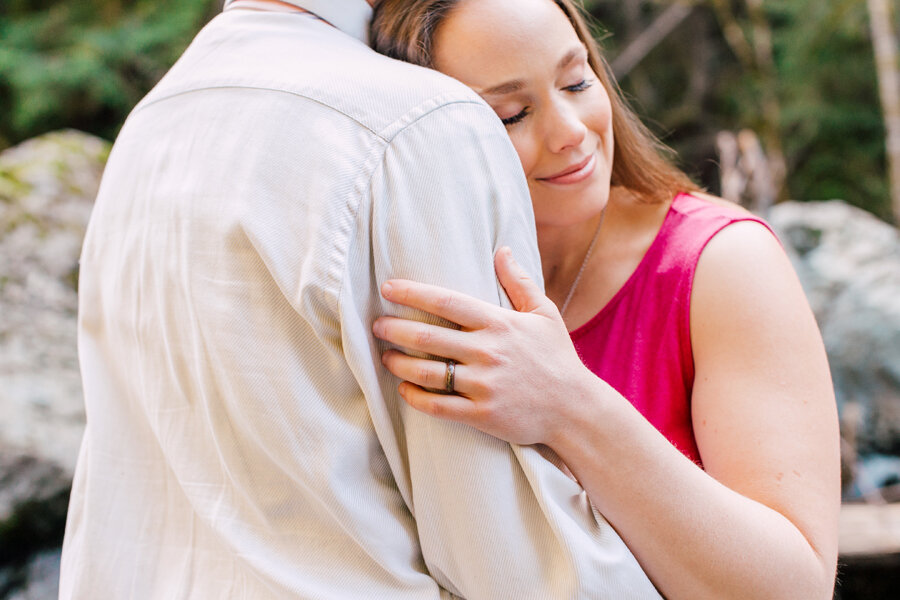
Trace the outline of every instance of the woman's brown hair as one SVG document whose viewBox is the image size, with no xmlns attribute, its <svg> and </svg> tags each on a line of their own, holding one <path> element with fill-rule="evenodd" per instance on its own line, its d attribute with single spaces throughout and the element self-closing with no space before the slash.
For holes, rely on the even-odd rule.
<svg viewBox="0 0 900 600">
<path fill-rule="evenodd" d="M 694 191 L 699 189 L 686 175 L 672 164 L 667 157 L 672 152 L 652 134 L 628 106 L 606 60 L 604 59 L 580 9 L 572 0 L 550 0 L 557 4 L 565 14 L 588 51 L 590 65 L 606 90 L 612 105 L 614 152 L 611 185 L 624 187 L 651 201 L 663 201 L 671 198 L 679 192 Z M 374 49 L 382 54 L 433 69 L 432 48 L 436 31 L 447 16 L 462 0 L 376 0 L 370 37 Z"/>
</svg>

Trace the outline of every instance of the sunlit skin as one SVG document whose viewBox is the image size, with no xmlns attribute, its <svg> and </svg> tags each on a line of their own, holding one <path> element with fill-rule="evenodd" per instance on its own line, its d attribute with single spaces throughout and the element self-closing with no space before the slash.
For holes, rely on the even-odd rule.
<svg viewBox="0 0 900 600">
<path fill-rule="evenodd" d="M 571 329 L 594 315 L 597 297 L 610 298 L 626 280 L 649 246 L 665 215 L 668 203 L 642 203 L 624 190 L 610 187 L 614 143 L 609 95 L 588 63 L 585 47 L 561 11 L 548 2 L 510 9 L 510 3 L 468 2 L 457 8 L 435 33 L 434 62 L 437 69 L 464 82 L 480 94 L 503 120 L 523 167 L 534 208 L 546 293 L 559 305 L 568 294 L 605 208 L 602 237 L 592 256 L 593 277 L 582 279 L 565 316 Z M 502 20 L 504 26 L 500 31 L 494 26 Z"/>
<path fill-rule="evenodd" d="M 515 444 L 546 444 L 560 456 L 666 598 L 831 598 L 837 552 L 837 516 L 839 508 L 839 449 L 835 403 L 823 344 L 801 287 L 778 241 L 759 223 L 740 223 L 727 227 L 708 244 L 699 261 L 691 297 L 690 330 L 695 369 L 691 416 L 705 471 L 683 456 L 624 398 L 580 363 L 567 332 L 593 316 L 624 283 L 657 233 L 669 203 L 649 203 L 626 190 L 609 186 L 612 149 L 608 97 L 598 82 L 585 88 L 580 82 L 594 79 L 577 49 L 581 45 L 562 11 L 550 0 L 462 0 L 442 24 L 435 39 L 436 66 L 479 91 L 506 123 L 532 193 L 547 296 L 502 249 L 494 259 L 498 276 L 517 311 L 511 311 L 448 290 L 403 280 L 388 281 L 381 292 L 388 300 L 430 312 L 461 325 L 460 331 L 385 316 L 374 323 L 375 335 L 404 349 L 456 360 L 456 394 L 442 395 L 428 390 L 444 387 L 445 363 L 388 350 L 382 361 L 401 380 L 400 393 L 408 404 L 428 414 L 465 423 Z M 605 206 L 600 238 L 565 321 L 556 309 L 574 279 Z M 597 164 L 573 177 L 546 181 L 590 156 Z"/>
<path fill-rule="evenodd" d="M 502 9 L 509 27 L 517 35 L 498 35 L 492 30 L 498 8 L 494 3 L 473 3 L 456 13 L 438 31 L 434 41 L 434 64 L 437 69 L 467 84 L 482 96 L 504 122 L 522 165 L 528 184 L 538 225 L 564 228 L 596 216 L 607 202 L 613 156 L 613 138 L 610 103 L 606 91 L 587 63 L 587 52 L 566 18 L 541 21 L 538 36 L 529 11 Z M 520 61 L 520 56 L 529 56 L 529 62 Z"/>
</svg>

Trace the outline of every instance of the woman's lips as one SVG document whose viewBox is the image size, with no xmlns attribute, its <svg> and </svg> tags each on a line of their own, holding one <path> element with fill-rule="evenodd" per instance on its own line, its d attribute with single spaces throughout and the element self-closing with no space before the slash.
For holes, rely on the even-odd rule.
<svg viewBox="0 0 900 600">
<path fill-rule="evenodd" d="M 596 167 L 596 154 L 591 154 L 581 162 L 568 168 L 553 176 L 542 178 L 537 178 L 541 181 L 554 184 L 571 184 L 578 183 L 586 179 L 592 175 Z"/>
</svg>

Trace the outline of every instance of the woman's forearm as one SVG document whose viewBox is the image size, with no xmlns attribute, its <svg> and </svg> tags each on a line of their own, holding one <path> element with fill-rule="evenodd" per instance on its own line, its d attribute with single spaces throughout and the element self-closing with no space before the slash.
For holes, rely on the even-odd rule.
<svg viewBox="0 0 900 600">
<path fill-rule="evenodd" d="M 781 598 L 830 599 L 836 561 L 839 490 L 837 418 L 824 349 L 799 287 L 784 284 L 790 265 L 784 257 L 779 280 L 774 259 L 758 260 L 767 251 L 741 233 L 734 246 L 754 248 L 737 269 L 728 261 L 705 274 L 699 267 L 692 295 L 692 311 L 704 317 L 691 322 L 694 375 L 690 392 L 691 420 L 705 471 L 684 456 L 624 398 L 581 363 L 556 308 L 528 278 L 499 259 L 498 274 L 514 301 L 517 312 L 475 303 L 456 293 L 396 280 L 388 297 L 460 324 L 462 331 L 385 317 L 375 323 L 377 337 L 415 351 L 444 356 L 457 362 L 455 395 L 437 394 L 428 389 L 443 387 L 447 365 L 388 350 L 383 363 L 404 382 L 400 393 L 411 406 L 428 414 L 456 420 L 515 444 L 547 444 L 564 461 L 664 594 L 670 598 Z"/>
<path fill-rule="evenodd" d="M 684 456 L 611 387 L 587 371 L 578 392 L 583 402 L 560 402 L 572 412 L 559 416 L 565 433 L 548 442 L 578 479 L 597 508 L 618 531 L 659 589 L 670 599 L 727 598 L 782 598 L 825 599 L 831 597 L 834 572 L 829 559 L 820 557 L 798 528 L 781 513 L 725 487 Z"/>
</svg>

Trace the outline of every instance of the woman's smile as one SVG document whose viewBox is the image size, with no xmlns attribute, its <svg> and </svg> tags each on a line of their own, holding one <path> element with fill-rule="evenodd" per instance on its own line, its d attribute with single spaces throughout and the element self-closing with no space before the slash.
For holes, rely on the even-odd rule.
<svg viewBox="0 0 900 600">
<path fill-rule="evenodd" d="M 456 7 L 436 31 L 434 41 L 434 65 L 441 71 L 470 86 L 493 108 L 505 126 L 518 155 L 529 186 L 539 237 L 560 227 L 593 223 L 608 201 L 614 156 L 613 113 L 608 91 L 600 76 L 592 69 L 587 48 L 564 13 L 553 1 L 465 2 Z"/>
<path fill-rule="evenodd" d="M 535 178 L 539 181 L 546 183 L 557 185 L 570 185 L 580 183 L 593 175 L 597 164 L 596 153 L 592 152 L 590 155 L 579 161 L 550 176 Z"/>
</svg>

